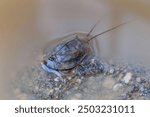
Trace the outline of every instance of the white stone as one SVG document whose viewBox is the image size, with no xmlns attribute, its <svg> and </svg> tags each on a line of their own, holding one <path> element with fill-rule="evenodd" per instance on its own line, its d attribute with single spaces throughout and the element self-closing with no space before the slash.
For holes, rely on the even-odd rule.
<svg viewBox="0 0 150 117">
<path fill-rule="evenodd" d="M 81 79 L 77 79 L 76 82 L 79 84 L 81 84 Z"/>
<path fill-rule="evenodd" d="M 128 81 L 130 81 L 132 77 L 132 73 L 130 72 L 128 73 L 127 73 L 123 79 L 123 80 L 126 84 L 130 82 Z"/>
<path fill-rule="evenodd" d="M 120 83 L 116 84 L 115 84 L 113 88 L 113 91 L 118 91 L 124 86 Z"/>
<path fill-rule="evenodd" d="M 95 59 L 91 59 L 91 63 L 94 64 L 95 63 Z"/>
<path fill-rule="evenodd" d="M 113 74 L 115 70 L 113 68 L 111 69 L 110 70 L 110 74 Z"/>
<path fill-rule="evenodd" d="M 56 92 L 57 90 L 58 92 L 59 88 L 55 88 L 54 88 Z"/>
<path fill-rule="evenodd" d="M 74 70 L 72 71 L 73 75 L 76 71 Z"/>
<path fill-rule="evenodd" d="M 57 77 L 53 80 L 56 82 L 61 81 L 59 79 L 61 78 Z"/>
<path fill-rule="evenodd" d="M 73 77 L 68 77 L 68 80 L 71 80 L 72 78 Z"/>
<path fill-rule="evenodd" d="M 141 78 L 139 77 L 137 78 L 136 79 L 137 82 L 141 82 Z"/>
</svg>

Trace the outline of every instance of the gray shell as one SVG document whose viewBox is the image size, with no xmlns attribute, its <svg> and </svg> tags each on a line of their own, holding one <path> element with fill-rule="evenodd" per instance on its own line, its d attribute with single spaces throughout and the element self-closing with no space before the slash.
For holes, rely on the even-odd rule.
<svg viewBox="0 0 150 117">
<path fill-rule="evenodd" d="M 90 53 L 91 49 L 88 43 L 82 40 L 81 40 L 76 36 L 74 39 L 67 41 L 63 43 L 57 45 L 53 50 L 51 55 L 46 62 L 48 68 L 49 68 L 59 71 L 69 70 L 74 68 L 81 63 L 84 58 Z"/>
</svg>

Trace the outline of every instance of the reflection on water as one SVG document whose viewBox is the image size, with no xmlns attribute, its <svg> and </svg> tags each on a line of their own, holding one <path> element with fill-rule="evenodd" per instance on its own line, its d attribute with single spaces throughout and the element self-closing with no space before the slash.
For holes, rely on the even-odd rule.
<svg viewBox="0 0 150 117">
<path fill-rule="evenodd" d="M 57 43 L 54 39 L 68 34 L 74 32 L 88 32 L 98 19 L 103 19 L 100 23 L 96 28 L 92 34 L 96 34 L 105 30 L 122 22 L 131 17 L 135 17 L 135 14 L 115 7 L 108 2 L 93 0 L 62 0 L 61 2 L 58 0 L 24 0 L 20 1 L 16 0 L 10 1 L 12 0 L 4 1 L 6 0 L 1 0 L 0 5 L 0 52 L 1 56 L 0 59 L 0 94 L 1 92 L 0 98 L 6 99 L 13 98 L 12 96 L 9 83 L 16 78 L 15 74 L 22 68 L 27 65 L 29 65 L 34 62 L 35 58 L 39 57 L 38 51 L 43 50 L 48 43 L 53 45 L 50 41 Z M 150 66 L 150 61 L 149 63 L 150 55 L 147 53 L 150 48 L 150 39 L 149 41 L 150 33 L 150 28 L 148 21 L 144 19 L 140 18 L 140 16 L 136 16 L 139 20 L 131 23 L 112 32 L 99 37 L 99 40 L 94 40 L 96 54 L 107 57 L 125 56 L 126 57 L 135 58 L 143 61 L 146 65 Z"/>
</svg>

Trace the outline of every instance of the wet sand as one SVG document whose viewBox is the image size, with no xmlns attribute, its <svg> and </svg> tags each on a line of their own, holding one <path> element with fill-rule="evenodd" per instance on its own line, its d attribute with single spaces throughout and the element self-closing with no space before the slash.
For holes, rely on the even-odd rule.
<svg viewBox="0 0 150 117">
<path fill-rule="evenodd" d="M 44 55 L 48 56 L 50 51 L 52 51 L 51 48 L 46 48 L 50 46 L 44 46 L 44 48 L 39 51 L 36 58 L 33 63 L 25 67 L 17 72 L 15 79 L 11 84 L 11 89 L 13 90 L 13 94 L 12 94 L 15 99 L 33 99 L 56 100 L 63 100 L 61 99 L 70 100 L 77 100 L 75 99 L 83 100 L 87 99 L 89 100 L 94 99 L 92 100 L 113 99 L 113 100 L 118 99 L 128 100 L 135 99 L 150 99 L 150 70 L 138 63 L 131 63 L 124 60 L 120 60 L 114 61 L 115 60 L 108 61 L 99 57 L 96 57 L 96 55 L 91 55 L 93 56 L 86 60 L 82 64 L 83 69 L 77 69 L 75 75 L 73 76 L 69 74 L 64 76 L 63 77 L 66 82 L 64 82 L 54 74 L 48 73 L 42 69 L 41 64 L 41 59 Z M 66 40 L 66 35 L 65 38 Z"/>
</svg>

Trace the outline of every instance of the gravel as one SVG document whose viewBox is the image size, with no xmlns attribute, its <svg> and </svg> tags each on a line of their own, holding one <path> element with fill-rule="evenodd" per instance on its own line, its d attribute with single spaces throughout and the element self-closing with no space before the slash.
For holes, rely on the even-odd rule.
<svg viewBox="0 0 150 117">
<path fill-rule="evenodd" d="M 91 56 L 85 60 L 77 69 L 74 69 L 71 73 L 63 74 L 64 82 L 58 77 L 53 74 L 49 74 L 44 71 L 41 67 L 40 62 L 38 61 L 27 67 L 22 69 L 19 73 L 16 74 L 16 80 L 12 82 L 12 87 L 14 90 L 14 94 L 17 99 L 35 99 L 54 100 L 69 99 L 67 100 L 76 99 L 119 99 L 123 100 L 140 99 L 150 99 L 150 70 L 139 64 L 134 64 L 122 61 L 115 61 L 108 62 L 104 59 L 98 58 Z"/>
</svg>

